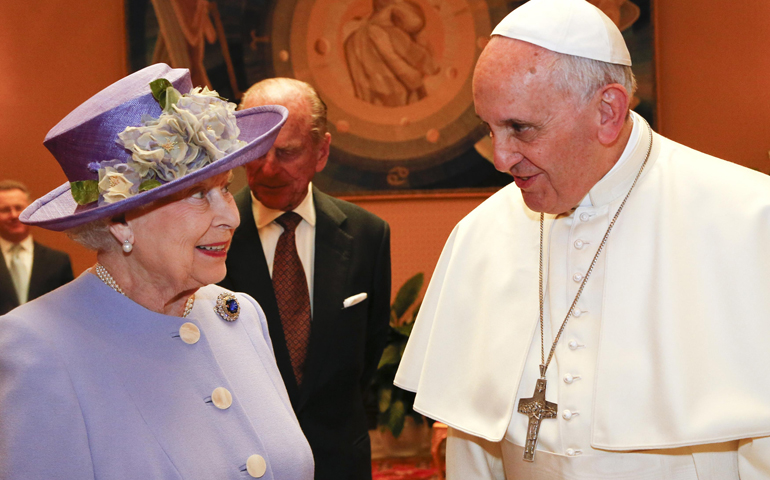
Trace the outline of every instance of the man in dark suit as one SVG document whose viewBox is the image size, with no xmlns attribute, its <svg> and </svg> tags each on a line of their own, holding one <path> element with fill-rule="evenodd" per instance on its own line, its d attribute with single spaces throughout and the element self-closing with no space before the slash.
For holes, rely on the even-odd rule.
<svg viewBox="0 0 770 480">
<path fill-rule="evenodd" d="M 390 312 L 390 257 L 389 228 L 386 222 L 357 206 L 322 193 L 310 183 L 315 174 L 323 169 L 328 158 L 331 136 L 326 130 L 326 107 L 309 84 L 291 79 L 269 79 L 254 85 L 244 96 L 243 108 L 267 104 L 282 104 L 290 110 L 288 119 L 268 154 L 246 166 L 249 187 L 235 195 L 242 221 L 232 240 L 227 260 L 228 273 L 222 285 L 230 289 L 248 293 L 260 303 L 266 314 L 276 359 L 296 415 L 313 451 L 316 465 L 316 480 L 355 480 L 371 478 L 371 455 L 363 395 L 377 366 L 386 341 Z"/>
<path fill-rule="evenodd" d="M 52 249 L 33 241 L 28 226 L 19 222 L 19 215 L 29 204 L 29 193 L 25 185 L 15 181 L 5 180 L 0 182 L 0 248 L 4 261 L 0 263 L 0 315 L 4 314 L 21 304 L 47 293 L 72 280 L 73 274 L 69 256 L 65 253 Z"/>
</svg>

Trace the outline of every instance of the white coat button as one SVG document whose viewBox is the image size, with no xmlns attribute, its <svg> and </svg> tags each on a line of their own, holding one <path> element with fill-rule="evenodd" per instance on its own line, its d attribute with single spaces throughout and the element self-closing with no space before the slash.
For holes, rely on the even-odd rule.
<svg viewBox="0 0 770 480">
<path fill-rule="evenodd" d="M 581 282 L 583 278 L 583 275 L 579 273 L 575 273 L 572 278 L 576 282 Z"/>
<path fill-rule="evenodd" d="M 212 402 L 216 407 L 223 410 L 229 408 L 232 404 L 232 396 L 230 392 L 226 388 L 222 387 L 218 387 L 213 391 L 211 396 Z"/>
<path fill-rule="evenodd" d="M 248 474 L 254 478 L 258 478 L 262 477 L 265 473 L 267 467 L 265 459 L 261 455 L 255 454 L 248 457 L 246 465 Z"/>
<path fill-rule="evenodd" d="M 566 455 L 570 456 L 574 456 L 576 455 L 576 451 L 574 449 L 570 448 L 569 447 L 566 451 Z"/>
<path fill-rule="evenodd" d="M 563 380 L 563 381 L 568 384 L 572 384 L 575 380 L 582 378 L 578 375 L 573 375 L 568 373 L 564 375 Z"/>
<path fill-rule="evenodd" d="M 572 340 L 568 343 L 568 347 L 572 350 L 576 350 L 577 349 L 579 345 L 577 341 L 576 340 Z"/>
<path fill-rule="evenodd" d="M 588 213 L 584 212 L 582 213 L 581 213 L 579 217 L 581 221 L 586 222 L 590 219 L 590 215 Z"/>
<path fill-rule="evenodd" d="M 575 249 L 582 249 L 584 245 L 584 242 L 581 240 L 579 239 L 574 242 Z"/>
<path fill-rule="evenodd" d="M 198 342 L 200 338 L 200 330 L 194 323 L 186 322 L 180 327 L 179 332 L 180 337 L 185 343 L 190 345 L 194 344 Z"/>
</svg>

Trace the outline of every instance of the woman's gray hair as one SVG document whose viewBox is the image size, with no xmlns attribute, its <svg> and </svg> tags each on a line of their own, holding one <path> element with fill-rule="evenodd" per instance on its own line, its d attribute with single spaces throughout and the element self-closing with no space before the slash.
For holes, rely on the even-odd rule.
<svg viewBox="0 0 770 480">
<path fill-rule="evenodd" d="M 630 99 L 636 91 L 637 85 L 635 77 L 630 66 L 619 65 L 581 57 L 554 52 L 555 60 L 552 66 L 551 74 L 558 88 L 563 92 L 568 93 L 583 103 L 587 103 L 601 87 L 615 83 L 622 85 L 626 90 Z"/>
<path fill-rule="evenodd" d="M 118 249 L 120 245 L 110 231 L 109 228 L 112 221 L 110 218 L 103 218 L 66 230 L 65 232 L 69 238 L 88 249 L 98 252 L 106 252 Z"/>
</svg>

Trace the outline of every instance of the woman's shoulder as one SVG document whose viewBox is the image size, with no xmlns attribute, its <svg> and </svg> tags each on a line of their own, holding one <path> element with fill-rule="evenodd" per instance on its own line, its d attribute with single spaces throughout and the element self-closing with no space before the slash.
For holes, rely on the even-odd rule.
<svg viewBox="0 0 770 480">
<path fill-rule="evenodd" d="M 245 293 L 232 291 L 215 284 L 211 284 L 199 289 L 195 294 L 195 302 L 205 302 L 215 304 L 221 301 L 219 298 L 227 294 L 235 296 L 241 309 L 245 308 L 254 309 L 262 313 L 262 309 L 254 298 Z"/>
<path fill-rule="evenodd" d="M 263 310 L 256 300 L 248 294 L 240 292 L 235 292 L 214 284 L 200 288 L 195 295 L 195 305 L 205 305 L 208 310 L 214 312 L 225 308 L 229 296 L 235 297 L 238 307 L 238 317 L 247 322 L 255 322 L 260 325 L 260 330 L 267 330 L 267 325 L 266 318 Z M 218 312 L 216 316 L 221 316 Z"/>
<path fill-rule="evenodd" d="M 55 331 L 62 325 L 62 318 L 69 316 L 64 312 L 78 311 L 84 288 L 84 280 L 81 276 L 69 283 L 31 301 L 17 307 L 6 314 L 0 317 L 0 332 L 25 332 L 30 335 L 36 332 L 44 336 L 48 334 L 55 335 Z"/>
</svg>

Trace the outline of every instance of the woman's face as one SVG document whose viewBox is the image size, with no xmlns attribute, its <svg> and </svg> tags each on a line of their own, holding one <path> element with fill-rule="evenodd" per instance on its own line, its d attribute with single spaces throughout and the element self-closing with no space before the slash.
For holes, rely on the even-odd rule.
<svg viewBox="0 0 770 480">
<path fill-rule="evenodd" d="M 232 195 L 228 190 L 230 176 L 229 172 L 211 178 L 180 193 L 160 201 L 151 208 L 127 214 L 126 221 L 133 234 L 133 250 L 130 254 L 131 263 L 142 281 L 148 282 L 163 290 L 172 289 L 176 292 L 182 292 L 221 281 L 226 275 L 225 259 L 234 230 L 239 224 L 239 215 Z"/>
</svg>

